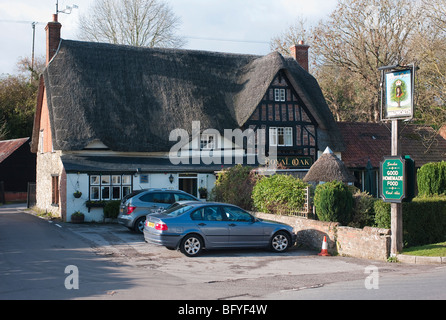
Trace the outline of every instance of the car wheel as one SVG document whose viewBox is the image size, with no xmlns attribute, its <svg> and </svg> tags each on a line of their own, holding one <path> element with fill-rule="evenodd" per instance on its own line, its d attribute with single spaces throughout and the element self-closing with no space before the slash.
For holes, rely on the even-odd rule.
<svg viewBox="0 0 446 320">
<path fill-rule="evenodd" d="M 134 225 L 134 231 L 139 233 L 143 233 L 145 221 L 146 219 L 146 217 L 144 216 L 137 219 Z"/>
<path fill-rule="evenodd" d="M 283 252 L 287 250 L 290 244 L 290 239 L 289 235 L 285 232 L 284 231 L 280 231 L 276 233 L 275 233 L 271 239 L 270 242 L 270 246 L 273 251 L 278 252 Z"/>
<path fill-rule="evenodd" d="M 194 234 L 190 234 L 185 237 L 181 242 L 180 251 L 187 256 L 191 257 L 199 255 L 201 253 L 203 246 L 203 242 L 200 236 Z"/>
</svg>

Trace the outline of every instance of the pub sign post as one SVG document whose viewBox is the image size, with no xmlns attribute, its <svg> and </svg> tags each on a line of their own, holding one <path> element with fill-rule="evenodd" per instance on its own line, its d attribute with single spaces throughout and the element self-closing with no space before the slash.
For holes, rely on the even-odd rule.
<svg viewBox="0 0 446 320">
<path fill-rule="evenodd" d="M 391 121 L 392 125 L 391 148 L 391 159 L 384 159 L 380 167 L 381 174 L 380 175 L 381 182 L 386 185 L 381 185 L 383 200 L 387 202 L 391 202 L 391 243 L 390 254 L 393 256 L 402 251 L 403 243 L 402 220 L 402 201 L 405 196 L 405 161 L 401 157 L 401 152 L 399 144 L 398 129 L 398 124 L 399 120 L 412 120 L 414 112 L 414 94 L 415 64 L 405 66 L 396 65 L 390 66 L 385 66 L 378 69 L 381 73 L 381 121 Z"/>
</svg>

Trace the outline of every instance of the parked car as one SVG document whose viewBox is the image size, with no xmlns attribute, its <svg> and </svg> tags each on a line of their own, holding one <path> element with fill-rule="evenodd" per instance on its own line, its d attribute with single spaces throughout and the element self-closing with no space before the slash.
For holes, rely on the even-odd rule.
<svg viewBox="0 0 446 320">
<path fill-rule="evenodd" d="M 144 237 L 146 242 L 164 246 L 170 249 L 178 249 L 187 256 L 198 256 L 203 249 L 254 247 L 268 247 L 277 252 L 284 252 L 295 243 L 296 237 L 291 226 L 281 223 L 266 221 L 255 217 L 241 208 L 231 204 L 208 202 L 186 202 L 175 206 L 161 213 L 147 215 L 144 230 Z"/>
<path fill-rule="evenodd" d="M 199 201 L 199 199 L 181 190 L 159 189 L 148 189 L 140 192 L 136 191 L 135 194 L 122 200 L 118 217 L 118 223 L 119 223 L 134 231 L 141 233 L 143 232 L 144 224 L 147 214 L 159 212 L 166 209 L 175 202 L 187 200 L 188 201 Z"/>
</svg>

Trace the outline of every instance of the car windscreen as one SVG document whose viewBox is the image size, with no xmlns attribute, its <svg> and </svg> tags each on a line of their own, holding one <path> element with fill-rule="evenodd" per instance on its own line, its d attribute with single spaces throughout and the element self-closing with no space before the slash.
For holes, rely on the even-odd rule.
<svg viewBox="0 0 446 320">
<path fill-rule="evenodd" d="M 175 206 L 168 209 L 161 213 L 165 215 L 166 215 L 170 217 L 177 217 L 181 215 L 192 208 L 192 206 L 184 205 L 177 205 L 179 206 Z"/>
</svg>

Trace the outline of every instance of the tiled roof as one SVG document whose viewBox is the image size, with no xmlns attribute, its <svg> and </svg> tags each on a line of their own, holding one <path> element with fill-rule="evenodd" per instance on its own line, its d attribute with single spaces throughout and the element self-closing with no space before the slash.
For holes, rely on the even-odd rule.
<svg viewBox="0 0 446 320">
<path fill-rule="evenodd" d="M 30 139 L 28 138 L 22 138 L 18 139 L 6 140 L 0 141 L 0 163 L 4 161 L 6 159 L 20 147 Z"/>
<path fill-rule="evenodd" d="M 374 168 L 378 168 L 380 162 L 384 156 L 390 156 L 391 152 L 391 127 L 390 123 L 361 123 L 339 122 L 338 126 L 344 139 L 346 149 L 342 154 L 342 159 L 348 168 L 364 168 L 369 158 Z M 446 140 L 439 135 L 431 127 L 401 123 L 400 122 L 399 127 L 402 155 L 410 155 L 415 161 L 416 167 L 420 167 L 426 163 L 433 162 L 446 161 Z"/>
</svg>

